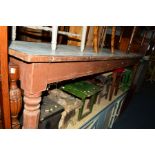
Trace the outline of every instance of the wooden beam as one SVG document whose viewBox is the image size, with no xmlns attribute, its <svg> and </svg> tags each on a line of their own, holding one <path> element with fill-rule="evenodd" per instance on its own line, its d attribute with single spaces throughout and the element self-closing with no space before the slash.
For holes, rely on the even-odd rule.
<svg viewBox="0 0 155 155">
<path fill-rule="evenodd" d="M 9 92 L 8 75 L 8 30 L 7 26 L 0 26 L 0 68 L 1 82 L 1 86 L 0 90 L 1 96 L 0 102 L 2 109 L 2 114 L 3 128 L 11 128 L 10 110 L 9 96 Z"/>
</svg>

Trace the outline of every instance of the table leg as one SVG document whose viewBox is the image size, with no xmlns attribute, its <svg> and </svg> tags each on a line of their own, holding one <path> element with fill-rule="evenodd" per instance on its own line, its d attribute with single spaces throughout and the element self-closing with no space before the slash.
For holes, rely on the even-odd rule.
<svg viewBox="0 0 155 155">
<path fill-rule="evenodd" d="M 38 128 L 39 119 L 40 113 L 40 106 L 41 96 L 42 92 L 46 90 L 47 84 L 48 83 L 47 78 L 48 70 L 47 72 L 48 66 L 49 65 L 41 66 L 44 64 L 36 63 L 26 63 L 13 58 L 10 58 L 10 62 L 11 62 L 19 66 L 20 72 L 20 85 L 22 90 L 24 90 L 24 102 L 23 121 L 23 128 L 28 128 L 32 129 L 34 128 Z"/>
<path fill-rule="evenodd" d="M 33 94 L 33 95 L 28 93 L 24 93 L 24 101 L 25 105 L 24 106 L 23 121 L 23 126 L 24 130 L 26 128 L 34 129 L 32 128 L 38 128 L 39 120 L 40 113 L 40 109 L 38 108 L 40 108 L 41 94 L 42 93 Z"/>
</svg>

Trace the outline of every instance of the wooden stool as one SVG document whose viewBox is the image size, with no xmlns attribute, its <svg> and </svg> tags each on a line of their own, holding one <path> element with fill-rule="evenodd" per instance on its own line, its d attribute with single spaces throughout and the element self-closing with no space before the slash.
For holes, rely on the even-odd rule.
<svg viewBox="0 0 155 155">
<path fill-rule="evenodd" d="M 61 120 L 61 115 L 64 110 L 63 106 L 62 106 L 59 104 L 53 101 L 49 95 L 48 96 L 44 96 L 42 100 L 41 109 L 40 117 L 39 128 L 42 129 L 58 129 L 60 118 Z"/>
<path fill-rule="evenodd" d="M 80 100 L 66 93 L 59 89 L 52 89 L 54 90 L 50 90 L 49 93 L 48 98 L 50 98 L 50 99 L 64 107 L 64 111 L 62 113 L 61 120 L 60 118 L 59 124 L 59 128 L 64 129 L 62 128 L 66 128 L 71 122 L 71 124 L 75 124 L 77 122 L 77 118 L 74 118 L 75 114 L 75 111 L 79 109 L 81 107 L 82 103 Z"/>
<path fill-rule="evenodd" d="M 79 81 L 81 82 L 76 82 L 68 84 L 65 85 L 61 87 L 61 89 L 68 93 L 69 93 L 80 99 L 82 101 L 82 105 L 80 109 L 79 108 L 78 120 L 80 120 L 92 112 L 93 108 L 93 107 L 96 102 L 97 95 L 100 90 L 101 89 L 97 86 L 93 84 L 89 83 L 85 81 Z"/>
<path fill-rule="evenodd" d="M 115 94 L 116 96 L 119 88 L 119 85 L 121 80 L 122 74 L 124 70 L 123 68 L 119 68 L 121 69 L 117 69 L 113 71 L 112 78 L 113 78 L 112 81 L 110 92 L 109 97 L 109 101 L 111 101 L 113 94 L 113 93 L 115 89 Z"/>
<path fill-rule="evenodd" d="M 100 86 L 100 90 L 101 90 L 98 94 L 96 102 L 98 104 L 100 104 L 102 99 L 103 98 L 107 99 L 109 92 L 112 79 L 112 72 L 107 72 L 109 73 L 105 73 L 95 77 L 94 79 L 90 80 L 90 82 L 98 86 L 99 88 Z"/>
</svg>

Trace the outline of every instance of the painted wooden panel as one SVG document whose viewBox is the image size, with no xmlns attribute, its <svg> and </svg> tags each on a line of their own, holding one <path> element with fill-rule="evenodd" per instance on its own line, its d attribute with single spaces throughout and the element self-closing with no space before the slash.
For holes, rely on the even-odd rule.
<svg viewBox="0 0 155 155">
<path fill-rule="evenodd" d="M 111 128 L 114 122 L 118 116 L 123 102 L 126 95 L 126 91 L 124 94 L 120 96 L 105 108 L 100 112 L 81 126 L 82 129 L 102 129 Z"/>
<path fill-rule="evenodd" d="M 118 117 L 120 113 L 121 108 L 122 106 L 127 93 L 124 94 L 118 98 L 115 102 L 114 106 L 112 110 L 111 116 L 110 116 L 108 128 L 112 128 L 112 127 L 114 123 Z"/>
<path fill-rule="evenodd" d="M 99 119 L 99 115 L 95 117 L 83 126 L 80 128 L 85 129 L 96 129 L 97 127 L 97 123 Z"/>
</svg>

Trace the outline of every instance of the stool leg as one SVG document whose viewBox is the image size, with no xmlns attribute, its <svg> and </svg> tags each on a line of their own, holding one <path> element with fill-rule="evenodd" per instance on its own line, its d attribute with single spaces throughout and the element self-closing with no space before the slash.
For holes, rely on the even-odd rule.
<svg viewBox="0 0 155 155">
<path fill-rule="evenodd" d="M 112 78 L 113 77 L 112 83 L 109 96 L 109 101 L 111 101 L 112 97 L 114 91 L 115 85 L 117 74 L 117 72 L 113 72 Z"/>
<path fill-rule="evenodd" d="M 106 88 L 106 92 L 105 99 L 109 98 L 108 97 L 109 91 L 109 87 L 111 86 L 107 85 Z"/>
<path fill-rule="evenodd" d="M 118 92 L 120 83 L 121 77 L 121 76 L 120 74 L 116 80 L 115 91 L 114 95 L 116 96 Z"/>
</svg>

